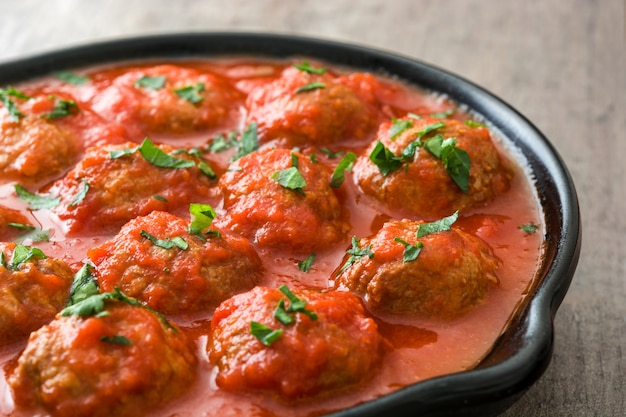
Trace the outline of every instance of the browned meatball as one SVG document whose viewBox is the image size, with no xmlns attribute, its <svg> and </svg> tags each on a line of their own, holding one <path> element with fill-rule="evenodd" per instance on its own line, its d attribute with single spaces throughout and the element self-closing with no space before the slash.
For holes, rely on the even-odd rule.
<svg viewBox="0 0 626 417">
<path fill-rule="evenodd" d="M 333 144 L 348 140 L 363 140 L 371 137 L 381 116 L 371 95 L 361 94 L 359 90 L 351 88 L 343 79 L 329 74 L 317 75 L 301 71 L 295 68 L 287 68 L 279 79 L 267 84 L 262 85 L 251 91 L 246 102 L 249 111 L 248 122 L 257 122 L 260 140 L 264 142 L 271 141 L 286 147 L 309 145 Z M 363 79 L 361 84 L 376 83 L 375 77 L 370 79 Z M 362 86 L 358 83 L 352 82 L 355 87 L 361 87 L 364 91 L 369 85 Z"/>
<path fill-rule="evenodd" d="M 0 346 L 7 343 L 26 336 L 31 332 L 52 320 L 57 313 L 63 308 L 68 298 L 70 288 L 73 278 L 73 274 L 69 266 L 62 260 L 48 258 L 42 251 L 26 246 L 0 242 Z"/>
<path fill-rule="evenodd" d="M 512 174 L 508 166 L 501 158 L 491 139 L 487 128 L 469 126 L 460 121 L 428 118 L 416 120 L 408 117 L 392 123 L 388 122 L 381 125 L 378 135 L 379 141 L 374 142 L 358 159 L 354 166 L 354 177 L 363 192 L 375 198 L 392 208 L 404 208 L 417 215 L 436 218 L 457 210 L 464 210 L 482 205 L 508 189 Z M 466 178 L 466 191 L 461 187 L 446 168 L 443 160 L 426 149 L 424 144 L 438 135 L 440 139 L 456 138 L 456 148 L 466 153 L 469 159 L 469 174 Z M 378 157 L 383 160 L 375 164 L 373 152 L 381 144 L 394 155 L 385 157 L 382 151 Z M 422 145 L 416 147 L 414 156 L 401 157 L 404 150 L 408 154 L 409 144 L 419 139 Z M 389 133 L 400 123 L 407 123 L 407 127 L 399 133 Z M 442 126 L 423 134 L 419 133 L 439 124 Z M 393 165 L 393 169 L 389 169 L 389 165 Z"/>
<path fill-rule="evenodd" d="M 93 234 L 116 231 L 126 222 L 139 215 L 145 215 L 154 210 L 172 211 L 186 209 L 190 202 L 206 202 L 211 195 L 212 181 L 191 161 L 195 159 L 185 155 L 175 155 L 176 159 L 191 163 L 190 167 L 162 167 L 150 162 L 138 151 L 135 143 L 89 148 L 82 160 L 63 178 L 54 183 L 50 190 L 51 194 L 61 197 L 61 202 L 52 212 L 59 218 L 68 234 L 85 233 Z M 155 149 L 171 157 L 172 148 L 166 145 L 153 145 Z M 125 152 L 133 149 L 136 151 L 113 158 L 112 152 Z"/>
<path fill-rule="evenodd" d="M 223 192 L 226 214 L 216 220 L 216 224 L 252 239 L 263 246 L 288 249 L 298 252 L 305 252 L 335 244 L 344 237 L 350 226 L 334 191 L 330 186 L 331 169 L 319 163 L 313 163 L 309 158 L 298 152 L 292 152 L 286 149 L 266 149 L 246 155 L 232 164 L 230 170 L 219 179 L 219 186 Z M 300 187 L 290 188 L 288 183 L 281 184 L 279 173 L 285 170 L 297 171 L 306 185 Z M 297 161 L 297 168 L 293 166 L 294 157 Z"/>
<path fill-rule="evenodd" d="M 32 183 L 40 181 L 52 175 L 59 174 L 71 167 L 78 158 L 81 147 L 77 136 L 69 130 L 59 125 L 55 121 L 29 114 L 15 120 L 3 112 L 0 115 L 0 181 L 13 180 Z"/>
<path fill-rule="evenodd" d="M 150 67 L 129 68 L 112 80 L 102 83 L 97 76 L 95 80 L 96 85 L 102 84 L 100 91 L 95 95 L 92 101 L 93 108 L 105 117 L 124 126 L 133 140 L 140 140 L 147 135 L 163 134 L 184 134 L 208 129 L 228 122 L 229 113 L 234 109 L 233 103 L 243 100 L 240 93 L 215 75 L 180 66 L 170 65 L 159 65 Z"/>
<path fill-rule="evenodd" d="M 84 318 L 76 315 L 59 316 L 48 325 L 33 333 L 26 348 L 19 358 L 17 366 L 8 378 L 18 409 L 28 410 L 34 407 L 40 407 L 54 417 L 111 417 L 144 415 L 147 409 L 153 408 L 181 394 L 194 381 L 197 361 L 193 346 L 183 332 L 143 307 L 129 305 L 121 301 L 105 301 L 104 314 Z"/>
<path fill-rule="evenodd" d="M 429 234 L 416 239 L 417 229 L 422 222 L 403 220 L 387 222 L 374 237 L 360 239 L 358 243 L 357 256 L 353 254 L 347 255 L 335 279 L 336 289 L 353 291 L 364 297 L 366 304 L 374 310 L 400 314 L 409 314 L 427 317 L 450 318 L 463 313 L 483 300 L 490 286 L 498 282 L 496 275 L 497 264 L 485 242 L 454 227 L 449 230 Z M 405 258 L 406 247 L 419 253 L 414 260 L 410 255 Z"/>
<path fill-rule="evenodd" d="M 295 312 L 289 312 L 294 303 L 280 290 L 257 286 L 253 291 L 237 295 L 223 303 L 214 314 L 208 348 L 211 363 L 217 365 L 218 373 L 216 379 L 217 385 L 226 390 L 247 392 L 251 389 L 272 392 L 285 399 L 292 400 L 332 393 L 371 378 L 381 360 L 383 353 L 383 340 L 374 321 L 366 316 L 360 300 L 350 293 L 332 292 L 294 291 L 290 294 L 307 303 Z M 251 327 L 260 325 L 279 332 L 277 339 L 261 341 Z M 275 310 L 280 306 L 293 321 L 288 325 L 275 318 Z"/>
<path fill-rule="evenodd" d="M 127 294 L 144 302 L 158 311 L 165 313 L 189 312 L 213 308 L 236 293 L 252 289 L 262 274 L 261 261 L 247 239 L 222 233 L 218 235 L 192 235 L 188 232 L 189 222 L 169 213 L 156 211 L 128 222 L 113 239 L 87 252 L 95 267 L 94 274 L 103 291 L 112 291 L 117 287 Z"/>
</svg>

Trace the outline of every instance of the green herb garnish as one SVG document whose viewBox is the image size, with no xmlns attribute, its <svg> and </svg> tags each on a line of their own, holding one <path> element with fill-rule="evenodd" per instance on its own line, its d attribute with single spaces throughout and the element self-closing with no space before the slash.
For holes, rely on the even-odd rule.
<svg viewBox="0 0 626 417">
<path fill-rule="evenodd" d="M 203 101 L 204 97 L 200 94 L 204 91 L 205 87 L 204 83 L 199 82 L 194 85 L 187 86 L 173 90 L 176 95 L 180 98 L 189 102 L 193 104 L 197 104 Z"/>
<path fill-rule="evenodd" d="M 14 249 L 10 260 L 6 263 L 4 252 L 2 252 L 2 266 L 8 269 L 15 271 L 19 270 L 20 266 L 25 263 L 33 259 L 46 259 L 47 257 L 41 249 L 27 246 L 21 244 L 17 244 Z"/>
<path fill-rule="evenodd" d="M 208 204 L 191 203 L 189 209 L 191 217 L 191 221 L 188 230 L 189 234 L 196 235 L 202 235 L 203 231 L 211 226 L 212 222 L 217 215 L 214 209 Z"/>
<path fill-rule="evenodd" d="M 333 151 L 329 149 L 324 147 L 319 149 L 322 153 L 326 154 L 329 159 L 334 159 L 344 154 L 346 152 L 342 151 L 334 152 Z"/>
<path fill-rule="evenodd" d="M 237 134 L 236 130 L 231 132 L 229 132 L 228 136 L 220 135 L 216 136 L 211 143 L 208 148 L 209 151 L 213 153 L 218 153 L 237 146 L 239 142 L 238 142 L 236 138 Z"/>
<path fill-rule="evenodd" d="M 88 76 L 81 75 L 67 71 L 59 71 L 54 73 L 54 76 L 60 80 L 73 85 L 80 85 L 88 83 L 90 80 Z"/>
<path fill-rule="evenodd" d="M 452 225 L 457 221 L 459 213 L 458 210 L 456 212 L 449 216 L 433 222 L 420 224 L 417 229 L 416 236 L 418 239 L 429 234 L 446 231 L 450 230 Z"/>
<path fill-rule="evenodd" d="M 149 89 L 157 91 L 161 89 L 165 86 L 166 80 L 166 76 L 143 76 L 134 82 L 134 86 L 137 87 Z"/>
<path fill-rule="evenodd" d="M 379 169 L 382 175 L 386 176 L 401 167 L 403 162 L 402 158 L 398 157 L 379 140 L 378 140 L 370 153 L 369 158 Z"/>
<path fill-rule="evenodd" d="M 295 92 L 297 94 L 301 93 L 315 90 L 319 89 L 323 89 L 326 87 L 324 83 L 320 82 L 312 82 L 308 84 L 307 84 L 296 89 Z"/>
<path fill-rule="evenodd" d="M 306 181 L 297 168 L 292 166 L 286 169 L 274 172 L 271 176 L 271 179 L 275 181 L 279 184 L 285 188 L 297 191 L 304 194 L 303 188 L 307 185 Z"/>
<path fill-rule="evenodd" d="M 414 244 L 411 244 L 398 237 L 394 237 L 394 241 L 398 242 L 404 245 L 403 262 L 405 263 L 413 261 L 417 258 L 420 252 L 423 247 L 423 243 L 418 241 Z"/>
<path fill-rule="evenodd" d="M 274 330 L 264 324 L 253 321 L 250 324 L 250 333 L 261 342 L 264 346 L 271 346 L 282 335 L 283 331 L 282 329 Z"/>
<path fill-rule="evenodd" d="M 324 74 L 327 70 L 326 68 L 320 67 L 315 67 L 310 64 L 306 61 L 303 61 L 299 64 L 292 65 L 295 67 L 295 68 L 308 73 L 320 75 Z"/>
<path fill-rule="evenodd" d="M 348 152 L 337 165 L 333 173 L 331 178 L 330 185 L 332 188 L 336 188 L 340 187 L 343 183 L 345 179 L 345 171 L 351 171 L 354 163 L 357 159 L 356 155 L 352 152 Z"/>
<path fill-rule="evenodd" d="M 74 197 L 68 206 L 68 208 L 74 207 L 84 200 L 90 187 L 88 182 L 83 178 L 82 180 L 81 178 L 82 186 L 82 187 Z"/>
<path fill-rule="evenodd" d="M 243 132 L 241 136 L 241 139 L 237 146 L 238 151 L 236 155 L 231 159 L 231 163 L 236 160 L 257 150 L 259 146 L 258 139 L 257 126 L 257 122 L 251 122 Z"/>
<path fill-rule="evenodd" d="M 100 337 L 100 341 L 107 343 L 119 345 L 124 346 L 130 346 L 133 344 L 132 343 L 128 338 L 123 335 L 118 335 L 106 336 L 107 335 Z"/>
<path fill-rule="evenodd" d="M 305 308 L 307 301 L 301 299 L 291 292 L 291 291 L 285 284 L 278 288 L 286 296 L 290 302 L 289 306 L 287 307 L 286 312 L 291 313 L 301 313 L 307 316 L 312 320 L 317 320 L 318 318 L 316 313 Z"/>
<path fill-rule="evenodd" d="M 465 123 L 467 126 L 475 128 L 480 128 L 478 127 L 486 128 L 486 125 L 482 123 L 477 122 L 472 120 L 466 120 Z"/>
<path fill-rule="evenodd" d="M 39 195 L 31 193 L 19 184 L 15 184 L 14 188 L 18 198 L 23 201 L 29 204 L 29 208 L 33 210 L 46 209 L 51 209 L 59 205 L 61 199 L 58 197 Z"/>
<path fill-rule="evenodd" d="M 524 224 L 520 225 L 520 229 L 526 233 L 529 234 L 535 233 L 537 231 L 539 226 L 537 224 L 533 223 L 528 223 L 530 224 Z"/>
<path fill-rule="evenodd" d="M 55 97 L 51 96 L 51 98 L 56 102 L 51 112 L 48 113 L 44 116 L 48 119 L 55 119 L 64 117 L 76 114 L 79 110 L 78 105 L 73 100 L 69 100 L 59 99 Z"/>
<path fill-rule="evenodd" d="M 434 156 L 441 160 L 446 170 L 451 178 L 464 193 L 467 193 L 469 188 L 469 181 L 470 161 L 469 156 L 466 151 L 456 147 L 456 138 L 449 138 L 445 139 L 440 134 L 425 142 L 424 147 L 427 150 Z"/>
<path fill-rule="evenodd" d="M 165 168 L 179 169 L 180 168 L 189 168 L 194 166 L 195 162 L 185 159 L 179 159 L 165 153 L 148 138 L 146 138 L 139 147 L 132 148 L 115 151 L 111 151 L 110 156 L 113 160 L 133 153 L 137 151 L 141 154 L 146 161 L 158 167 Z"/>
<path fill-rule="evenodd" d="M 316 257 L 316 253 L 312 253 L 305 259 L 297 263 L 299 270 L 303 272 L 309 272 L 311 268 L 312 264 Z"/>
<path fill-rule="evenodd" d="M 371 250 L 373 245 L 371 244 L 364 248 L 359 248 L 359 242 L 356 236 L 352 236 L 352 246 L 346 253 L 350 255 L 347 260 L 337 273 L 340 273 L 350 267 L 357 262 L 361 260 L 361 258 L 366 257 L 366 256 L 371 259 L 374 258 L 374 254 Z"/>
<path fill-rule="evenodd" d="M 156 246 L 168 250 L 177 247 L 182 250 L 188 250 L 189 244 L 181 237 L 176 237 L 164 239 L 160 239 L 151 234 L 144 230 L 141 230 L 140 233 L 141 236 L 147 239 L 151 242 Z"/>
<path fill-rule="evenodd" d="M 430 114 L 430 117 L 436 118 L 440 118 L 444 119 L 449 117 L 454 114 L 455 110 L 453 109 L 448 109 L 450 110 L 443 111 Z"/>
<path fill-rule="evenodd" d="M 70 293 L 67 305 L 68 306 L 76 304 L 90 297 L 99 293 L 99 287 L 92 273 L 93 266 L 86 262 L 75 275 L 70 289 Z"/>
<path fill-rule="evenodd" d="M 413 121 L 411 120 L 393 119 L 391 128 L 389 130 L 389 139 L 393 141 L 397 136 L 409 128 L 413 127 Z"/>
<path fill-rule="evenodd" d="M 31 98 L 23 93 L 11 87 L 5 89 L 0 89 L 0 102 L 4 105 L 8 112 L 10 117 L 15 121 L 19 121 L 21 117 L 24 117 L 24 114 L 20 112 L 15 102 L 11 97 L 27 100 Z"/>
</svg>

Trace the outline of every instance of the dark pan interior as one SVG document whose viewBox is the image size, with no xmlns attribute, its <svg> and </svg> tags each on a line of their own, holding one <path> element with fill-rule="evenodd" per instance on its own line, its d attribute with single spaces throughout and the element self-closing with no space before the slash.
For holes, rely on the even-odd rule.
<svg viewBox="0 0 626 417">
<path fill-rule="evenodd" d="M 541 375 L 549 364 L 553 346 L 553 318 L 570 284 L 579 256 L 581 237 L 578 203 L 572 179 L 558 154 L 547 139 L 524 117 L 504 102 L 483 89 L 456 75 L 413 59 L 369 48 L 315 39 L 278 35 L 246 33 L 190 33 L 125 39 L 86 45 L 44 54 L 0 65 L 0 85 L 4 86 L 61 70 L 133 59 L 201 57 L 240 54 L 274 57 L 306 56 L 370 71 L 391 74 L 425 89 L 445 94 L 461 105 L 465 105 L 490 123 L 506 141 L 514 144 L 524 155 L 536 180 L 537 189 L 546 218 L 547 227 L 545 257 L 534 293 L 497 343 L 490 355 L 474 370 L 436 378 L 415 384 L 379 399 L 333 414 L 337 417 L 392 415 L 396 416 L 497 415 L 519 398 Z"/>
</svg>

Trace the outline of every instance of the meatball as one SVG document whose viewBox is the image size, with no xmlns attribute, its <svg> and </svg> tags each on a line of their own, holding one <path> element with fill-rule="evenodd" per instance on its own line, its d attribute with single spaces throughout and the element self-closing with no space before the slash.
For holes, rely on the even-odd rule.
<svg viewBox="0 0 626 417">
<path fill-rule="evenodd" d="M 233 391 L 257 390 L 274 393 L 285 400 L 293 400 L 332 393 L 370 379 L 381 361 L 384 350 L 383 340 L 374 321 L 366 316 L 360 299 L 350 293 L 333 292 L 323 293 L 305 290 L 283 293 L 285 286 L 280 289 L 257 287 L 249 292 L 237 295 L 223 303 L 214 314 L 208 346 L 209 359 L 217 368 L 216 383 L 223 389 Z M 253 323 L 281 332 L 276 340 L 262 342 L 252 330 Z M 282 324 L 274 316 L 278 306 L 293 320 L 290 324 Z M 306 302 L 305 306 L 291 313 L 292 306 Z M 298 298 L 288 300 L 287 293 Z"/>
<path fill-rule="evenodd" d="M 496 275 L 497 263 L 486 243 L 479 238 L 454 227 L 446 231 L 431 233 L 416 239 L 416 232 L 422 221 L 401 220 L 387 222 L 373 237 L 360 239 L 357 249 L 353 248 L 345 258 L 341 268 L 337 272 L 334 285 L 337 290 L 350 290 L 362 296 L 370 309 L 397 314 L 407 314 L 431 318 L 452 318 L 460 315 L 481 302 L 487 294 L 490 286 L 499 283 Z M 416 257 L 409 255 L 405 258 L 405 252 L 407 248 L 413 251 L 419 251 Z"/>
<path fill-rule="evenodd" d="M 357 160 L 354 166 L 354 178 L 362 191 L 392 208 L 403 208 L 419 216 L 436 218 L 457 210 L 464 210 L 480 206 L 508 189 L 512 173 L 508 165 L 500 156 L 491 139 L 488 129 L 484 127 L 471 127 L 460 121 L 429 118 L 420 119 L 404 118 L 394 123 L 388 122 L 381 125 L 378 135 L 379 141 L 374 142 Z M 454 180 L 444 165 L 443 161 L 424 148 L 424 144 L 439 135 L 439 138 L 456 138 L 456 148 L 466 152 L 469 159 L 469 173 L 466 193 Z M 394 155 L 377 164 L 372 161 L 372 153 L 381 144 Z M 412 157 L 408 151 L 418 139 L 421 145 L 416 147 Z M 402 123 L 406 123 L 406 128 L 393 130 Z M 395 164 L 396 169 L 387 171 L 389 164 Z M 439 124 L 444 126 L 426 132 Z"/>
<path fill-rule="evenodd" d="M 229 121 L 231 109 L 236 108 L 233 104 L 239 101 L 244 102 L 241 94 L 215 75 L 176 65 L 160 65 L 144 68 L 130 68 L 110 81 L 103 82 L 96 79 L 94 83 L 102 85 L 101 90 L 92 98 L 92 107 L 107 119 L 125 126 L 132 140 L 140 140 L 147 135 L 162 134 L 187 134 L 212 128 Z"/>
<path fill-rule="evenodd" d="M 365 93 L 359 95 L 360 91 L 352 88 L 341 78 L 329 74 L 317 75 L 293 68 L 287 68 L 277 80 L 257 87 L 251 91 L 246 101 L 248 111 L 248 122 L 256 122 L 258 126 L 259 138 L 262 142 L 274 141 L 274 143 L 287 147 L 301 146 L 307 144 L 317 145 L 332 144 L 343 141 L 368 139 L 372 136 L 381 117 L 373 96 Z M 359 83 L 352 83 L 359 88 Z"/>
<path fill-rule="evenodd" d="M 17 244 L 0 242 L 0 346 L 26 336 L 32 331 L 51 321 L 64 306 L 69 296 L 69 292 L 73 279 L 73 274 L 70 268 L 64 261 L 47 257 L 41 250 Z"/>
<path fill-rule="evenodd" d="M 54 417 L 107 416 L 129 416 L 144 415 L 146 411 L 182 394 L 195 378 L 197 362 L 194 351 L 195 347 L 182 332 L 146 308 L 108 299 L 103 314 L 87 317 L 72 315 L 60 315 L 52 322 L 33 333 L 15 368 L 7 379 L 18 407 L 41 407 Z"/>
<path fill-rule="evenodd" d="M 170 211 L 185 208 L 192 202 L 206 202 L 211 195 L 212 181 L 193 163 L 188 167 L 162 167 L 148 161 L 136 147 L 134 143 L 97 147 L 88 149 L 84 158 L 63 178 L 55 182 L 49 192 L 61 198 L 61 203 L 53 209 L 53 213 L 62 224 L 67 234 L 115 232 L 125 223 L 135 217 L 147 214 L 154 210 Z M 173 149 L 166 145 L 153 146 L 168 157 Z M 188 162 L 195 160 L 187 155 L 176 155 L 177 160 Z M 112 156 L 116 152 L 123 153 L 118 157 Z"/>
<path fill-rule="evenodd" d="M 87 252 L 95 267 L 94 274 L 102 290 L 113 291 L 117 286 L 125 293 L 144 302 L 156 310 L 167 314 L 196 311 L 214 307 L 234 294 L 254 288 L 261 275 L 262 269 L 261 261 L 247 239 L 222 233 L 205 237 L 188 234 L 189 222 L 167 212 L 155 211 L 145 216 L 136 218 L 125 225 L 113 239 Z"/>
<path fill-rule="evenodd" d="M 225 215 L 216 219 L 216 224 L 252 239 L 262 246 L 287 249 L 297 252 L 304 252 L 326 247 L 337 242 L 343 238 L 349 229 L 350 225 L 334 191 L 330 186 L 331 169 L 319 163 L 313 163 L 309 158 L 298 152 L 292 152 L 286 149 L 271 149 L 267 148 L 247 155 L 234 162 L 228 171 L 220 179 L 218 184 L 224 195 L 224 203 Z M 281 183 L 280 177 L 281 173 L 290 173 L 304 181 L 299 183 Z M 297 160 L 297 169 L 293 164 Z"/>
<path fill-rule="evenodd" d="M 45 179 L 52 175 L 60 174 L 72 166 L 79 157 L 81 146 L 78 138 L 74 133 L 60 125 L 53 119 L 49 119 L 30 114 L 24 114 L 16 120 L 5 113 L 0 113 L 0 174 L 1 182 L 8 180 L 15 180 L 21 182 L 35 183 Z"/>
<path fill-rule="evenodd" d="M 16 237 L 21 231 L 17 228 L 10 225 L 12 224 L 16 225 L 18 224 L 26 227 L 31 226 L 30 222 L 20 211 L 6 207 L 7 206 L 0 205 L 0 241 L 10 240 Z"/>
</svg>

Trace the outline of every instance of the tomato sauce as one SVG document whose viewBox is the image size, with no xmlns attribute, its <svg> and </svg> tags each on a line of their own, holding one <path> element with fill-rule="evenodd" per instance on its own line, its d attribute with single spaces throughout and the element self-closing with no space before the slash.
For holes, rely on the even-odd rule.
<svg viewBox="0 0 626 417">
<path fill-rule="evenodd" d="M 482 206 L 462 211 L 454 227 L 485 240 L 498 262 L 497 276 L 499 284 L 491 287 L 482 303 L 454 319 L 437 319 L 369 312 L 391 348 L 384 356 L 382 365 L 372 379 L 336 394 L 288 402 L 262 392 L 226 392 L 215 384 L 216 371 L 209 361 L 206 349 L 211 319 L 210 312 L 171 317 L 193 340 L 198 357 L 197 378 L 185 393 L 149 415 L 155 416 L 186 415 L 225 416 L 303 416 L 322 415 L 377 398 L 407 385 L 438 376 L 473 368 L 486 356 L 513 316 L 524 302 L 541 262 L 544 231 L 544 221 L 532 180 L 521 157 L 492 131 L 492 139 L 504 159 L 512 162 L 513 176 L 508 190 Z M 106 106 L 105 100 L 114 100 L 117 106 L 123 105 L 119 98 L 98 96 L 113 84 L 113 78 L 132 70 L 140 74 L 143 69 L 162 64 L 184 66 L 191 71 L 207 71 L 216 91 L 227 91 L 224 96 L 230 107 L 218 116 L 205 116 L 211 109 L 204 109 L 201 117 L 212 120 L 196 129 L 197 123 L 189 120 L 190 130 L 159 131 L 157 126 L 148 134 L 152 142 L 178 148 L 204 147 L 219 134 L 226 136 L 231 131 L 244 129 L 247 122 L 245 96 L 256 87 L 275 81 L 284 70 L 300 60 L 273 61 L 250 58 L 224 58 L 205 61 L 142 62 L 80 70 L 93 81 L 82 86 L 70 86 L 52 77 L 36 80 L 15 87 L 29 95 L 71 93 L 80 108 L 91 109 Z M 255 245 L 264 269 L 259 285 L 274 287 L 286 284 L 293 288 L 327 290 L 350 245 L 350 237 L 371 237 L 388 219 L 423 219 L 402 209 L 389 209 L 383 203 L 363 194 L 355 184 L 352 172 L 346 171 L 344 184 L 336 190 L 338 197 L 348 214 L 351 228 L 343 241 L 317 251 L 310 272 L 302 272 L 297 266 L 308 254 L 295 254 L 284 248 Z M 473 117 L 449 100 L 382 75 L 349 75 L 353 70 L 345 68 L 329 68 L 331 73 L 351 78 L 353 85 L 361 85 L 360 95 L 378 102 L 378 117 L 398 118 L 412 112 L 426 115 L 448 111 L 446 117 L 464 121 Z M 36 227 L 49 231 L 49 241 L 31 243 L 50 257 L 62 258 L 76 271 L 82 266 L 89 250 L 111 239 L 114 234 L 80 233 L 70 236 L 49 209 L 30 210 L 27 204 L 15 196 L 14 187 L 20 180 L 0 178 L 0 204 L 19 211 Z M 120 144 L 126 141 L 141 142 L 150 123 L 146 118 L 127 128 L 113 120 L 106 120 L 90 110 L 89 118 L 98 121 L 89 126 L 78 159 L 82 157 L 87 146 L 97 142 Z M 22 340 L 0 349 L 0 360 L 5 372 L 0 378 L 0 415 L 27 415 L 14 405 L 13 395 L 5 379 L 28 341 Z M 334 168 L 341 158 L 332 158 L 319 149 L 326 146 L 334 152 L 353 152 L 358 155 L 371 143 L 372 139 L 345 140 L 338 146 L 333 144 L 297 145 L 304 155 L 313 154 L 320 161 Z M 204 154 L 218 178 L 224 175 L 236 150 Z M 63 175 L 55 173 L 26 187 L 44 194 Z M 216 190 L 210 200 L 219 217 L 225 210 Z M 78 132 L 85 120 L 74 118 L 76 126 L 71 126 L 72 120 L 70 116 L 62 122 Z M 530 223 L 539 227 L 535 233 L 527 233 L 519 227 Z M 124 112 L 124 122 L 129 123 L 133 112 Z M 183 210 L 175 214 L 190 218 Z M 365 82 L 371 78 L 375 80 L 375 85 Z"/>
</svg>

